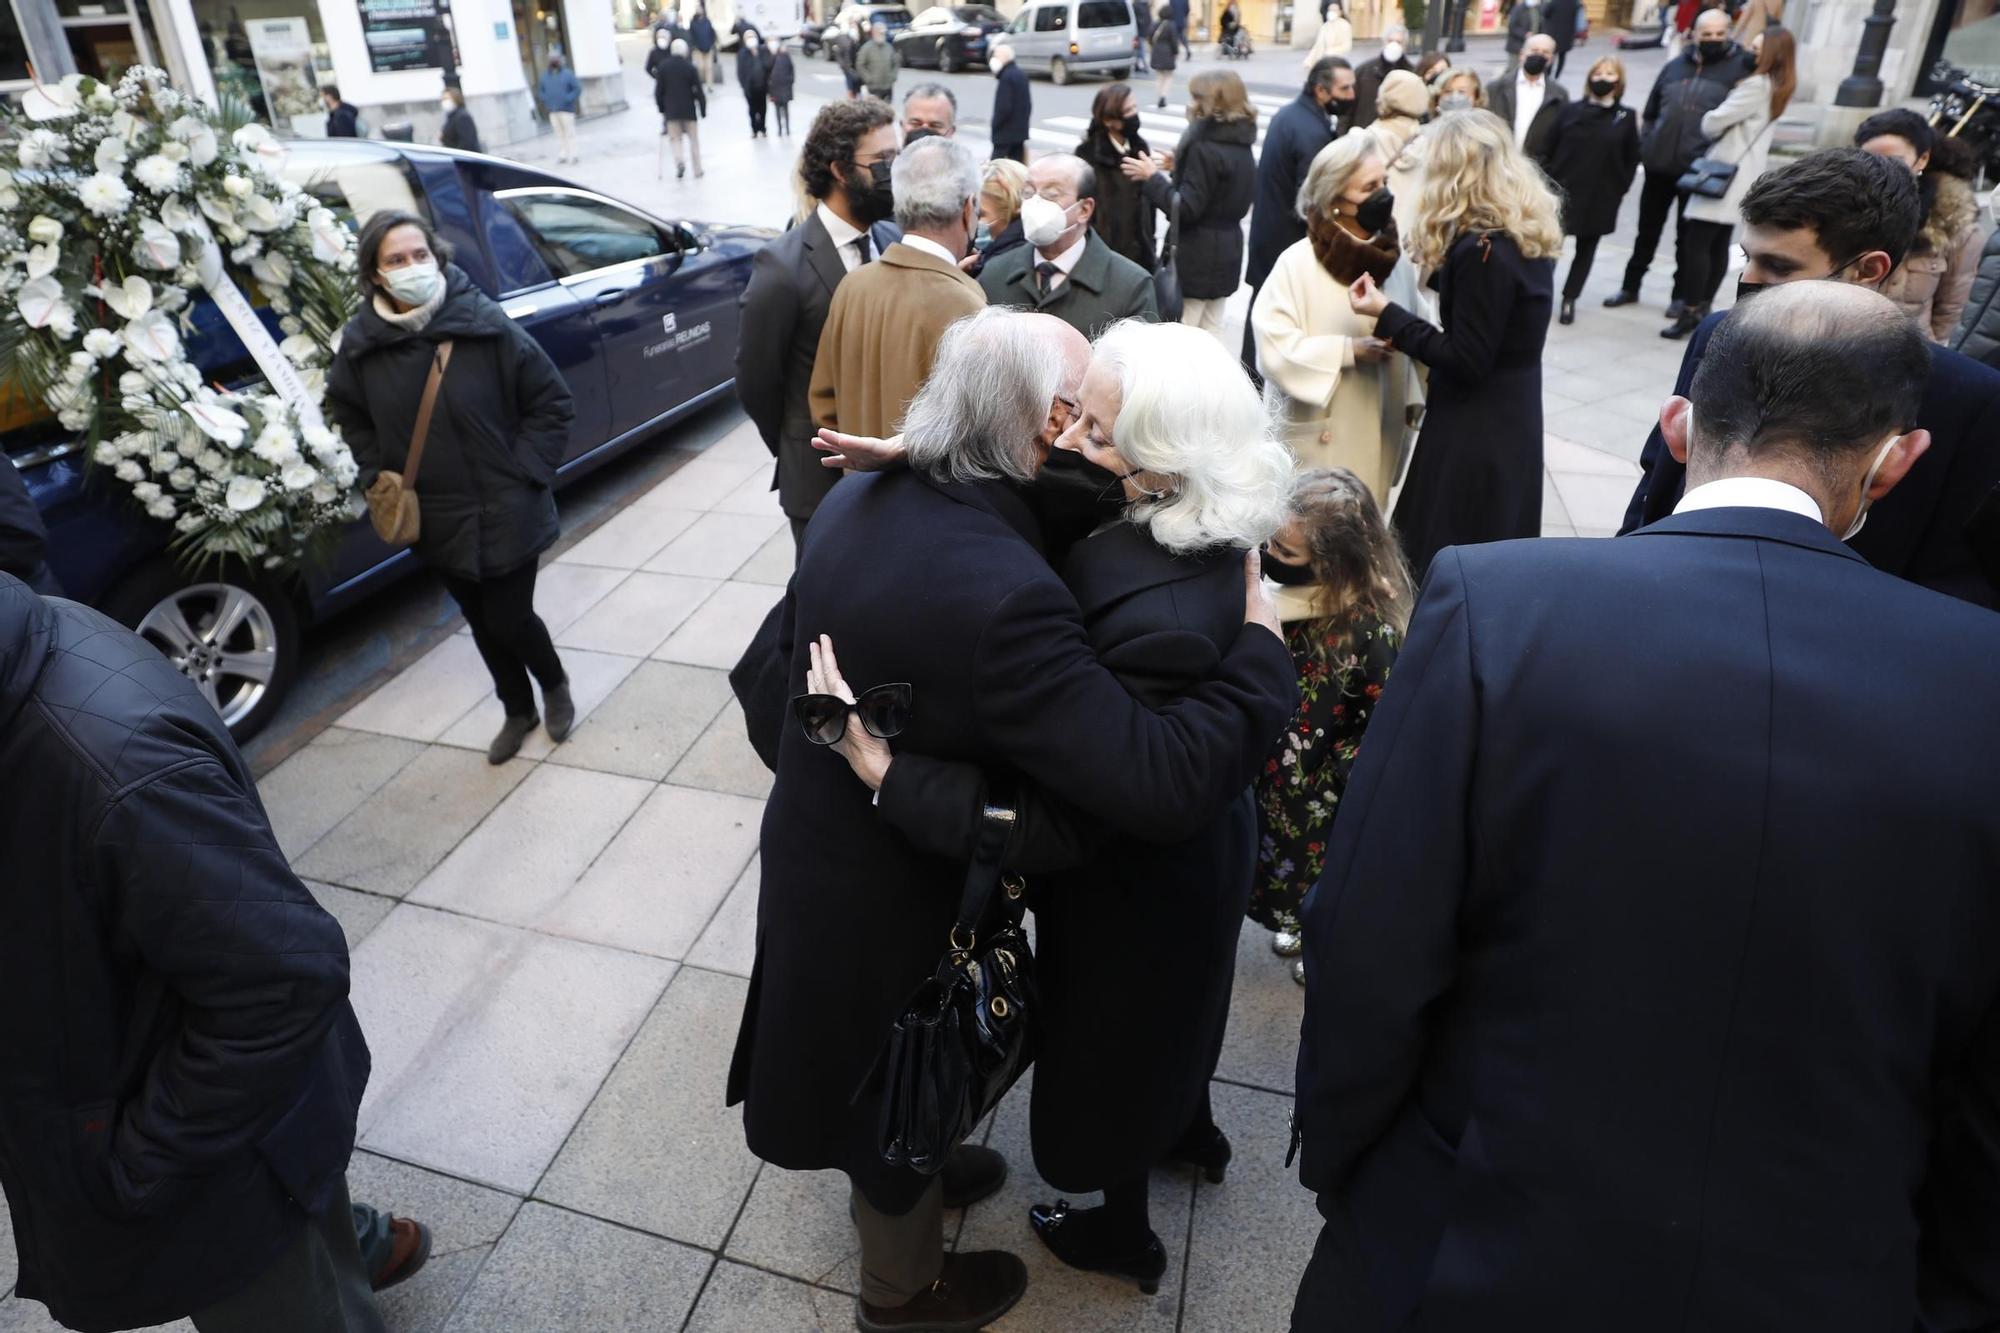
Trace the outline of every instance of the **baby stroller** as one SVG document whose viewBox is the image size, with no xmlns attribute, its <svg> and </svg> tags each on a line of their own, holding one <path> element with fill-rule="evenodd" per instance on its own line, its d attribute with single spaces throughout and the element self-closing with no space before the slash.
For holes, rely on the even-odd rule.
<svg viewBox="0 0 2000 1333">
<path fill-rule="evenodd" d="M 1226 32 L 1218 51 L 1224 58 L 1239 59 L 1247 59 L 1253 54 L 1253 47 L 1251 39 L 1246 27 L 1240 24 Z"/>
</svg>

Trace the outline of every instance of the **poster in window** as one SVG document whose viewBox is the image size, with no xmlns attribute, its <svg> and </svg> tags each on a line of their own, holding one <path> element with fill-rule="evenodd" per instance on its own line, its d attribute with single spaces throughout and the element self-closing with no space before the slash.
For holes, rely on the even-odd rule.
<svg viewBox="0 0 2000 1333">
<path fill-rule="evenodd" d="M 440 53 L 446 40 L 442 17 L 448 8 L 439 0 L 359 0 L 364 38 L 374 72 L 443 67 Z"/>
<path fill-rule="evenodd" d="M 245 25 L 254 63 L 262 87 L 267 116 L 274 129 L 316 136 L 324 134 L 325 112 L 316 87 L 310 29 L 305 17 L 248 20 Z"/>
</svg>

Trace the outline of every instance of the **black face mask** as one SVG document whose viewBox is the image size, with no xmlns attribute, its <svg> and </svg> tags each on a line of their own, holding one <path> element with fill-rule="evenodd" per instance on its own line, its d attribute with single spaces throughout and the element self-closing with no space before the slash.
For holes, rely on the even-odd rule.
<svg viewBox="0 0 2000 1333">
<path fill-rule="evenodd" d="M 1528 55 L 1522 60 L 1521 65 L 1523 72 L 1532 77 L 1538 77 L 1546 71 L 1549 63 L 1546 56 L 1537 53 Z"/>
<path fill-rule="evenodd" d="M 1609 97 L 1616 91 L 1617 85 L 1614 80 L 1593 79 L 1589 81 L 1588 87 L 1592 95 L 1599 97 Z"/>
<path fill-rule="evenodd" d="M 1330 114 L 1336 116 L 1347 116 L 1351 114 L 1356 106 L 1357 98 L 1352 96 L 1345 98 L 1333 98 L 1327 107 Z"/>
<path fill-rule="evenodd" d="M 904 147 L 930 137 L 937 137 L 937 132 L 927 127 L 919 127 L 906 133 L 904 140 Z"/>
<path fill-rule="evenodd" d="M 1727 58 L 1733 50 L 1733 41 L 1721 40 L 1723 41 L 1703 41 L 1698 44 L 1698 52 L 1703 63 L 1712 64 Z"/>
<path fill-rule="evenodd" d="M 1355 221 L 1371 236 L 1378 234 L 1389 225 L 1393 215 L 1394 196 L 1387 186 L 1383 186 L 1373 193 L 1356 208 Z"/>
<path fill-rule="evenodd" d="M 1313 586 L 1317 581 L 1310 566 L 1295 564 L 1279 559 L 1267 546 L 1263 549 L 1261 564 L 1263 574 L 1274 582 L 1284 586 Z"/>
<path fill-rule="evenodd" d="M 891 178 L 892 167 L 889 162 L 878 161 L 867 164 L 868 182 L 864 185 L 857 176 L 850 177 L 846 187 L 850 207 L 864 227 L 887 219 L 894 214 L 894 202 Z"/>
<path fill-rule="evenodd" d="M 1046 461 L 1024 494 L 1030 507 L 1041 522 L 1045 544 L 1052 554 L 1090 535 L 1098 526 L 1121 517 L 1127 504 L 1119 476 L 1072 451 L 1052 448 Z"/>
<path fill-rule="evenodd" d="M 1135 115 L 1106 125 L 1107 132 L 1117 135 L 1129 143 L 1136 139 L 1142 129 L 1139 117 Z"/>
</svg>

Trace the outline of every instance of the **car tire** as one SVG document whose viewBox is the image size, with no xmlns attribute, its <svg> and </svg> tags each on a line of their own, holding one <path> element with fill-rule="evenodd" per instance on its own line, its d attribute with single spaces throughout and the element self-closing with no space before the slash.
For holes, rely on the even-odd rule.
<svg viewBox="0 0 2000 1333">
<path fill-rule="evenodd" d="M 1060 57 L 1055 57 L 1050 60 L 1049 71 L 1049 76 L 1053 84 L 1061 86 L 1069 84 L 1071 80 L 1071 73 L 1067 62 Z"/>
<path fill-rule="evenodd" d="M 942 74 L 954 74 L 959 68 L 959 63 L 949 44 L 941 40 L 936 47 L 936 63 L 938 71 Z"/>
<path fill-rule="evenodd" d="M 102 604 L 103 612 L 148 640 L 188 676 L 217 709 L 239 745 L 259 733 L 277 711 L 296 676 L 301 649 L 300 617 L 292 597 L 273 581 L 251 576 L 238 565 L 191 576 L 163 558 L 141 568 L 118 585 Z M 225 617 L 229 622 L 222 634 L 215 632 Z"/>
</svg>

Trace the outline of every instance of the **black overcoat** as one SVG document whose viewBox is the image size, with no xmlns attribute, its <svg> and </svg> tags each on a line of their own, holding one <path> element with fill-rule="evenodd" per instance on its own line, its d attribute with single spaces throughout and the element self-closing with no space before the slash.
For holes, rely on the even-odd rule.
<svg viewBox="0 0 2000 1333">
<path fill-rule="evenodd" d="M 914 686 L 914 713 L 895 749 L 967 762 L 1002 780 L 1019 777 L 1078 807 L 1107 828 L 1141 838 L 1172 839 L 1213 816 L 1245 788 L 1297 702 L 1294 668 L 1280 640 L 1263 629 L 1239 627 L 1210 680 L 1157 712 L 1135 699 L 1094 652 L 1075 598 L 1040 554 L 1037 525 L 1020 490 L 1004 482 L 946 484 L 907 472 L 854 476 L 830 493 L 809 527 L 780 633 L 794 692 L 803 687 L 810 638 L 830 634 L 844 675 L 857 689 L 902 680 Z M 791 1170 L 844 1169 L 882 1212 L 907 1210 L 928 1182 L 878 1157 L 879 1098 L 855 1097 L 903 1001 L 938 966 L 965 879 L 965 860 L 923 852 L 891 826 L 837 753 L 812 745 L 788 722 L 763 828 L 756 959 L 729 1081 L 729 1103 L 744 1102 L 747 1143 L 760 1157 Z"/>
<path fill-rule="evenodd" d="M 700 73 L 686 56 L 668 55 L 656 62 L 649 57 L 648 69 L 655 81 L 655 106 L 665 121 L 691 122 L 706 115 L 707 100 Z"/>
<path fill-rule="evenodd" d="M 1455 240 L 1433 285 L 1439 293 L 1443 329 L 1391 303 L 1378 320 L 1377 335 L 1431 368 L 1425 417 L 1393 519 L 1413 571 L 1421 576 L 1438 550 L 1451 545 L 1540 536 L 1543 470 L 1541 359 L 1552 307 L 1554 260 L 1527 260 L 1509 235 L 1497 233 L 1466 234 Z"/>
<path fill-rule="evenodd" d="M 426 564 L 446 574 L 480 580 L 512 571 L 546 550 L 560 534 L 552 486 L 567 447 L 574 406 L 567 384 L 539 343 L 454 265 L 446 265 L 446 299 L 424 329 L 413 333 L 386 322 L 368 302 L 345 329 L 328 381 L 326 406 L 355 456 L 363 489 L 380 469 L 404 470 L 414 422 L 436 346 L 449 338 L 455 346 L 438 395 L 415 486 L 423 515 L 416 553 Z"/>
<path fill-rule="evenodd" d="M 1032 98 L 1027 73 L 1011 61 L 995 77 L 995 90 L 990 122 L 991 141 L 997 145 L 1022 144 L 1026 142 L 1030 129 Z"/>
<path fill-rule="evenodd" d="M 1253 288 L 1261 286 L 1280 254 L 1306 237 L 1305 223 L 1296 214 L 1296 199 L 1312 160 L 1333 138 L 1332 122 L 1308 92 L 1276 112 L 1267 128 L 1257 167 L 1255 201 L 1251 222 L 1246 280 Z"/>
<path fill-rule="evenodd" d="M 1156 263 L 1154 203 L 1148 200 L 1142 183 L 1126 177 L 1119 168 L 1125 157 L 1145 155 L 1151 151 L 1143 136 L 1132 135 L 1123 153 L 1113 144 L 1101 125 L 1093 125 L 1075 151 L 1094 170 L 1096 187 L 1093 197 L 1097 201 L 1090 225 L 1111 250 L 1151 273 Z"/>
<path fill-rule="evenodd" d="M 1244 250 L 1243 218 L 1250 212 L 1257 186 L 1257 166 L 1253 151 L 1256 134 L 1254 120 L 1221 121 L 1194 119 L 1177 147 L 1171 180 L 1159 173 L 1145 182 L 1148 198 L 1164 211 L 1171 206 L 1170 194 L 1179 197 L 1179 244 L 1175 264 L 1185 298 L 1210 300 L 1226 298 L 1241 284 Z"/>
<path fill-rule="evenodd" d="M 773 54 L 768 70 L 768 96 L 772 103 L 785 104 L 793 100 L 795 83 L 795 68 L 790 54 L 782 49 Z"/>
<path fill-rule="evenodd" d="M 1582 237 L 1600 237 L 1616 231 L 1619 207 L 1637 172 L 1640 154 L 1636 112 L 1622 104 L 1607 106 L 1584 100 L 1567 103 L 1560 112 L 1547 141 L 1545 168 L 1563 195 L 1563 223 L 1566 234 Z"/>
</svg>

